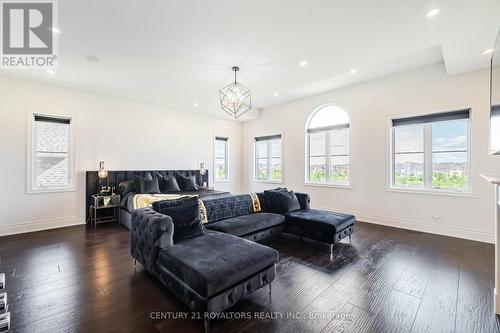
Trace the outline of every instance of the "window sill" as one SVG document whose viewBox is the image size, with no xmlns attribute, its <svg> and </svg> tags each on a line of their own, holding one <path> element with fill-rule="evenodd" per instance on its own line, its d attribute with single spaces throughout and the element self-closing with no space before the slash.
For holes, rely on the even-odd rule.
<svg viewBox="0 0 500 333">
<path fill-rule="evenodd" d="M 492 155 L 500 155 L 500 149 L 492 149 L 494 150 L 490 150 L 489 154 Z"/>
<path fill-rule="evenodd" d="M 284 184 L 284 182 L 282 181 L 265 180 L 263 180 L 253 179 L 253 182 L 257 183 L 261 183 L 276 184 Z"/>
<path fill-rule="evenodd" d="M 305 182 L 304 185 L 304 186 L 321 187 L 333 188 L 348 189 L 352 189 L 352 187 L 351 185 L 333 184 L 313 183 L 309 182 Z"/>
<path fill-rule="evenodd" d="M 464 198 L 479 198 L 471 192 L 445 191 L 447 190 L 423 190 L 407 188 L 396 188 L 392 187 L 387 189 L 387 192 L 403 193 L 410 194 L 431 195 L 438 196 L 461 197 Z"/>
<path fill-rule="evenodd" d="M 74 192 L 77 190 L 74 188 L 66 188 L 64 189 L 44 189 L 40 190 L 32 189 L 28 189 L 27 192 L 29 194 L 42 194 L 59 193 L 70 192 Z"/>
<path fill-rule="evenodd" d="M 214 179 L 213 182 L 216 183 L 228 183 L 231 181 L 228 179 Z"/>
</svg>

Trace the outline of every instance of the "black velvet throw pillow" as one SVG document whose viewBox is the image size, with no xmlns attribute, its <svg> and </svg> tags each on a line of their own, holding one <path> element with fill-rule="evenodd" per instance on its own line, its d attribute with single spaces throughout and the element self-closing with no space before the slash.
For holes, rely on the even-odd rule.
<svg viewBox="0 0 500 333">
<path fill-rule="evenodd" d="M 185 176 L 178 174 L 178 179 L 179 179 L 181 184 L 180 184 L 182 191 L 197 191 L 199 188 L 196 182 L 196 176 Z"/>
<path fill-rule="evenodd" d="M 265 190 L 259 194 L 258 192 L 258 194 L 261 205 L 262 211 L 267 212 L 275 212 L 272 208 L 272 203 L 271 205 L 269 193 L 272 192 L 288 192 L 287 188 L 278 187 L 278 188 L 273 189 Z"/>
<path fill-rule="evenodd" d="M 168 200 L 158 201 L 153 203 L 153 209 L 158 212 L 169 216 L 172 218 L 174 225 L 174 230 L 173 239 L 175 243 L 184 239 L 200 236 L 204 234 L 203 228 L 201 222 L 199 210 L 199 203 L 197 197 L 184 198 L 177 200 Z"/>
<path fill-rule="evenodd" d="M 271 192 L 288 192 L 287 188 L 278 187 L 278 188 L 267 190 L 264 191 L 265 194 L 269 194 Z"/>
<path fill-rule="evenodd" d="M 278 213 L 281 214 L 300 209 L 300 204 L 294 192 L 292 191 L 270 191 L 265 195 L 269 197 L 268 198 L 269 210 L 274 213 Z"/>
<path fill-rule="evenodd" d="M 175 177 L 171 176 L 164 176 L 160 174 L 157 174 L 157 175 L 159 186 L 161 193 L 180 192 L 180 190 L 179 186 Z"/>
<path fill-rule="evenodd" d="M 158 194 L 160 193 L 158 181 L 158 180 L 155 174 L 154 178 L 149 171 L 144 178 L 139 176 L 134 176 L 135 189 L 137 193 L 144 194 Z"/>
</svg>

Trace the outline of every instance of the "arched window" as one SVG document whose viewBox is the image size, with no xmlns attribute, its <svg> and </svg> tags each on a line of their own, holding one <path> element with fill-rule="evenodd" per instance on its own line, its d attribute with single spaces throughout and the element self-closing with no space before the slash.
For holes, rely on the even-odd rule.
<svg viewBox="0 0 500 333">
<path fill-rule="evenodd" d="M 306 182 L 312 183 L 350 186 L 350 133 L 349 116 L 342 108 L 332 105 L 326 105 L 315 110 L 311 115 L 308 120 L 306 128 L 306 164 Z"/>
</svg>

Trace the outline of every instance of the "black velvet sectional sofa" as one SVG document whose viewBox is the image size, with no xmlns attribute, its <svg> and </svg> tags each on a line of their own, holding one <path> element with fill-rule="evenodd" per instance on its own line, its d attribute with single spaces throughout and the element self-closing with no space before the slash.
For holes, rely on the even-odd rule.
<svg viewBox="0 0 500 333">
<path fill-rule="evenodd" d="M 309 195 L 280 189 L 258 193 L 200 200 L 189 198 L 172 201 L 164 201 L 154 202 L 153 207 L 134 210 L 132 216 L 131 243 L 131 254 L 137 260 L 152 274 L 158 278 L 194 312 L 199 312 L 201 318 L 205 319 L 205 330 L 209 331 L 206 313 L 223 311 L 257 290 L 268 285 L 271 292 L 271 283 L 275 278 L 278 253 L 274 249 L 255 242 L 271 237 L 278 236 L 283 232 L 329 244 L 332 252 L 333 245 L 343 238 L 352 234 L 355 221 L 355 216 L 311 209 Z"/>
</svg>

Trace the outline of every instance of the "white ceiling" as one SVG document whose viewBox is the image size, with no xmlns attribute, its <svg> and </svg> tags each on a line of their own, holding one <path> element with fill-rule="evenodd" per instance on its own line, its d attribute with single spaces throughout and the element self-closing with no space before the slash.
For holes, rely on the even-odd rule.
<svg viewBox="0 0 500 333">
<path fill-rule="evenodd" d="M 492 48 L 500 25 L 500 0 L 308 0 L 267 0 L 231 1 L 227 0 L 141 1 L 117 0 L 59 1 L 59 66 L 53 76 L 41 71 L 12 73 L 21 76 L 109 95 L 190 111 L 225 117 L 218 103 L 218 90 L 232 81 L 231 66 L 240 65 L 239 81 L 252 89 L 254 106 L 258 109 L 394 73 L 444 61 L 446 72 L 450 75 L 488 67 L 489 55 L 481 54 L 485 49 Z M 426 13 L 437 6 L 441 13 L 428 19 Z M 84 59 L 86 53 L 98 57 L 100 62 L 91 62 Z M 304 59 L 310 64 L 304 67 L 298 65 Z M 357 68 L 357 74 L 350 74 L 351 68 Z"/>
</svg>

